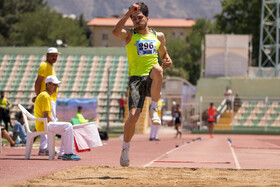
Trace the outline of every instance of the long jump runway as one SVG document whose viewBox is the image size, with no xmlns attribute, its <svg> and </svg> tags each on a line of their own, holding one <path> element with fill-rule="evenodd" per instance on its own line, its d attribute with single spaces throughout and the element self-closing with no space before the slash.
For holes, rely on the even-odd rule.
<svg viewBox="0 0 280 187">
<path fill-rule="evenodd" d="M 214 168 L 251 169 L 280 169 L 280 136 L 252 135 L 216 135 L 211 140 L 208 135 L 190 134 L 185 134 L 180 138 L 174 138 L 174 134 L 159 134 L 160 141 L 149 141 L 149 135 L 135 135 L 131 143 L 130 156 L 130 167 L 159 167 Z M 1 185 L 18 184 L 42 176 L 44 176 L 76 166 L 119 166 L 119 160 L 122 143 L 119 138 L 113 138 L 108 141 L 103 141 L 104 145 L 93 149 L 89 152 L 77 153 L 83 159 L 79 161 L 64 161 L 56 159 L 49 161 L 47 156 L 37 156 L 38 150 L 38 145 L 34 145 L 30 160 L 24 160 L 25 148 L 21 147 L 16 148 L 4 147 L 0 156 L 0 181 Z M 59 146 L 59 141 L 56 146 Z"/>
<path fill-rule="evenodd" d="M 217 135 L 212 139 L 206 136 L 204 136 L 197 138 L 191 140 L 193 141 L 186 142 L 182 145 L 167 152 L 144 166 L 148 167 L 177 167 L 200 168 L 221 168 L 244 169 L 280 169 L 280 163 L 278 159 L 280 158 L 280 137 L 278 136 L 238 135 Z"/>
</svg>

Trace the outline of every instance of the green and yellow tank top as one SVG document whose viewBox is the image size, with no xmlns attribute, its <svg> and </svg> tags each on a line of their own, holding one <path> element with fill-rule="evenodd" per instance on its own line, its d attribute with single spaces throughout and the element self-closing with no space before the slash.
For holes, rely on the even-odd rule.
<svg viewBox="0 0 280 187">
<path fill-rule="evenodd" d="M 158 64 L 158 49 L 161 43 L 158 39 L 157 37 L 157 33 L 153 30 L 149 34 L 145 35 L 139 34 L 135 32 L 135 28 L 133 28 L 132 31 L 132 37 L 130 42 L 126 45 L 127 55 L 129 66 L 128 74 L 131 76 L 138 76 L 149 75 L 150 70 L 151 70 L 154 65 Z"/>
<path fill-rule="evenodd" d="M 0 105 L 4 107 L 5 109 L 7 106 L 7 100 L 4 96 L 3 101 L 0 97 Z"/>
</svg>

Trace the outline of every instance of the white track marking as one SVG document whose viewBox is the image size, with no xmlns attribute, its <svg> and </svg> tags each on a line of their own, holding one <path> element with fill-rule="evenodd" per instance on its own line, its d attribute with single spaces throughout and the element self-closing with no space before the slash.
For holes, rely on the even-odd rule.
<svg viewBox="0 0 280 187">
<path fill-rule="evenodd" d="M 157 158 L 148 163 L 149 164 L 143 165 L 143 167 L 147 167 L 151 165 L 156 161 L 159 160 L 166 155 L 170 154 L 170 153 L 174 152 L 174 151 L 179 149 L 190 144 L 192 142 L 185 144 L 184 144 L 181 146 L 174 148 L 167 152 L 163 154 Z"/>
<path fill-rule="evenodd" d="M 236 164 L 236 169 L 241 169 L 240 164 L 239 166 L 239 162 L 235 153 L 234 149 L 232 147 L 230 142 L 228 142 L 228 144 L 231 150 L 233 158 L 234 158 L 235 166 Z"/>
</svg>

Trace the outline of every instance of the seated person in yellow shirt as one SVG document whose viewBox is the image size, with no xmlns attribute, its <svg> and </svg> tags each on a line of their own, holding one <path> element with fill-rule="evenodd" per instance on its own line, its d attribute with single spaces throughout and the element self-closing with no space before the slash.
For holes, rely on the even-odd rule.
<svg viewBox="0 0 280 187">
<path fill-rule="evenodd" d="M 79 120 L 80 124 L 88 123 L 89 121 L 93 121 L 91 120 L 85 119 L 83 115 L 82 114 L 82 106 L 78 106 L 76 116 L 77 119 Z M 100 137 L 103 140 L 108 140 L 108 136 L 107 132 L 103 131 L 102 130 L 100 126 L 99 125 L 99 119 L 97 118 L 93 120 L 96 122 L 96 123 Z"/>
<path fill-rule="evenodd" d="M 49 131 L 55 134 L 60 134 L 61 136 L 61 146 L 59 156 L 64 160 L 80 160 L 80 157 L 76 156 L 73 152 L 73 144 L 74 140 L 73 129 L 71 123 L 54 121 L 53 120 L 51 112 L 52 106 L 51 107 L 51 102 L 53 98 L 51 97 L 53 93 L 56 93 L 57 87 L 62 82 L 58 80 L 56 76 L 53 75 L 46 77 L 45 82 L 46 86 L 46 90 L 40 93 L 37 97 L 35 101 L 34 108 L 34 113 L 36 118 L 47 118 L 48 122 L 48 131 Z M 39 131 L 44 131 L 44 124 L 40 121 L 35 121 L 36 130 Z"/>
<path fill-rule="evenodd" d="M 78 106 L 77 113 L 76 112 L 76 117 L 80 122 L 80 124 L 88 123 L 89 121 L 87 118 L 86 120 L 82 114 L 82 106 Z"/>
</svg>

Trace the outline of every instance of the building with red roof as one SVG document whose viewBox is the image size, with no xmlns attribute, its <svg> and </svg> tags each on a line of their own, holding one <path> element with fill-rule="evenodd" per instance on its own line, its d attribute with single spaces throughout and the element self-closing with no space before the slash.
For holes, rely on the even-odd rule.
<svg viewBox="0 0 280 187">
<path fill-rule="evenodd" d="M 92 41 L 91 45 L 94 47 L 121 47 L 125 45 L 123 41 L 118 39 L 112 35 L 112 31 L 117 23 L 121 18 L 94 18 L 86 24 L 91 29 L 92 33 Z M 192 30 L 192 26 L 196 23 L 193 19 L 171 19 L 163 18 L 165 19 L 155 18 L 150 18 L 148 22 L 148 26 L 159 32 L 163 32 L 168 40 L 177 37 L 182 40 L 185 40 L 187 34 Z M 131 19 L 128 19 L 125 26 L 128 28 L 132 28 L 133 26 Z"/>
</svg>

